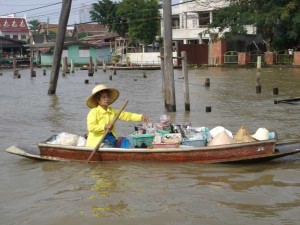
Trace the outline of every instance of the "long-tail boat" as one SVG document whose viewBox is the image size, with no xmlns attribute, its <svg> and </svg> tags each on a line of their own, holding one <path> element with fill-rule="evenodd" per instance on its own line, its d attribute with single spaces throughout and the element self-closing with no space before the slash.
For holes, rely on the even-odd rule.
<svg viewBox="0 0 300 225">
<path fill-rule="evenodd" d="M 95 153 L 91 159 L 91 162 L 114 161 L 153 161 L 176 162 L 218 163 L 247 162 L 265 161 L 300 153 L 300 141 L 280 144 L 276 144 L 276 140 L 269 140 L 267 141 L 260 141 L 222 145 L 198 147 L 186 146 L 182 146 L 171 148 L 165 148 L 161 147 L 157 148 L 131 148 L 127 149 L 121 148 L 99 148 Z M 50 144 L 45 141 L 39 143 L 35 146 L 30 147 L 14 146 L 9 147 L 6 151 L 10 153 L 29 158 L 42 160 L 63 161 L 73 161 L 86 162 L 94 149 L 90 147 L 81 147 Z"/>
</svg>

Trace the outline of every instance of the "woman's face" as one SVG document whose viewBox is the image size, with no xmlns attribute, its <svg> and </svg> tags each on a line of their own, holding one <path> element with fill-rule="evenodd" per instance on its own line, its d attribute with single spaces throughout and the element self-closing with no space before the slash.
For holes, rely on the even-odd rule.
<svg viewBox="0 0 300 225">
<path fill-rule="evenodd" d="M 99 93 L 98 102 L 99 105 L 106 108 L 107 107 L 111 104 L 110 103 L 111 100 L 109 91 L 103 91 Z"/>
</svg>

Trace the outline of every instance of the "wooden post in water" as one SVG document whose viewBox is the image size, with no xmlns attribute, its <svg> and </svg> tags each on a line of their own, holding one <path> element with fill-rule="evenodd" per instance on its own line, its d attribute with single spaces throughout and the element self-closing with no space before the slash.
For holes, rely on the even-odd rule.
<svg viewBox="0 0 300 225">
<path fill-rule="evenodd" d="M 89 61 L 88 76 L 93 76 L 94 72 L 93 67 L 93 63 L 92 58 L 90 55 Z"/>
<path fill-rule="evenodd" d="M 36 77 L 36 71 L 34 71 L 33 62 L 32 57 L 28 58 L 30 59 L 30 69 L 31 77 Z"/>
<path fill-rule="evenodd" d="M 190 111 L 190 107 L 189 90 L 189 84 L 188 73 L 188 69 L 187 56 L 186 51 L 182 51 L 181 53 L 182 61 L 182 71 L 184 79 L 184 95 L 185 107 L 185 111 Z"/>
<path fill-rule="evenodd" d="M 97 59 L 95 59 L 94 64 L 94 71 L 97 72 Z"/>
<path fill-rule="evenodd" d="M 43 69 L 43 74 L 45 77 L 46 73 L 46 69 Z"/>
<path fill-rule="evenodd" d="M 66 57 L 64 57 L 64 65 L 65 73 L 68 74 L 70 73 L 70 71 L 68 67 L 68 58 Z"/>
<path fill-rule="evenodd" d="M 14 56 L 13 59 L 13 73 L 16 77 L 18 75 L 17 64 L 16 56 Z"/>
<path fill-rule="evenodd" d="M 103 62 L 102 68 L 104 73 L 105 71 L 106 73 L 106 63 Z"/>
<path fill-rule="evenodd" d="M 162 84 L 162 88 L 164 95 L 165 107 L 167 106 L 166 101 L 166 96 L 165 83 L 164 68 L 164 51 L 163 47 L 161 47 L 160 52 L 161 66 L 161 70 Z"/>
<path fill-rule="evenodd" d="M 55 94 L 56 90 L 59 73 L 61 58 L 64 42 L 65 38 L 65 34 L 69 17 L 72 1 L 73 0 L 63 0 L 62 2 L 61 15 L 60 13 L 59 26 L 55 44 L 52 67 L 49 90 L 48 89 L 48 94 Z"/>
<path fill-rule="evenodd" d="M 74 60 L 72 58 L 71 63 L 71 73 L 74 73 L 75 72 L 74 67 Z"/>
<path fill-rule="evenodd" d="M 173 65 L 173 61 L 172 48 L 173 50 L 172 41 L 172 17 L 171 0 L 163 0 L 163 22 L 164 30 L 163 34 L 164 42 L 164 75 L 166 79 L 165 79 L 166 101 L 166 108 L 168 112 L 175 112 L 176 110 L 175 88 L 174 75 Z"/>
<path fill-rule="evenodd" d="M 279 89 L 277 88 L 273 88 L 273 95 L 278 95 L 279 93 Z"/>
<path fill-rule="evenodd" d="M 259 94 L 261 93 L 261 89 L 260 78 L 260 72 L 257 73 L 256 84 L 256 93 Z"/>
<path fill-rule="evenodd" d="M 210 87 L 210 80 L 211 79 L 207 78 L 205 80 L 205 87 Z"/>
</svg>

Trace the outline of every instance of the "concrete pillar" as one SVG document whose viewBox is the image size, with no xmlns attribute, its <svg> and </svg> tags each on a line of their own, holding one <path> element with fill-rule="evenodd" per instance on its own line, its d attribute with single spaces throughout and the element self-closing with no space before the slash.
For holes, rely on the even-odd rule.
<svg viewBox="0 0 300 225">
<path fill-rule="evenodd" d="M 298 52 L 294 52 L 294 63 L 292 64 L 296 65 L 300 65 L 300 51 L 296 51 Z"/>
<path fill-rule="evenodd" d="M 250 59 L 250 54 L 247 52 L 239 52 L 238 55 L 238 65 L 247 65 L 249 63 Z"/>
<path fill-rule="evenodd" d="M 268 65 L 273 65 L 275 62 L 275 54 L 272 52 L 265 52 L 264 59 L 264 60 L 267 66 Z"/>
</svg>

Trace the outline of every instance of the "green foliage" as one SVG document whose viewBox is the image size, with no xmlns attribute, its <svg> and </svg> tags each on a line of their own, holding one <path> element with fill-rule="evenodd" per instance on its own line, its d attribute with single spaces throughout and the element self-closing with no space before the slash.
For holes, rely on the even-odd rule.
<svg viewBox="0 0 300 225">
<path fill-rule="evenodd" d="M 126 36 L 125 35 L 128 31 L 128 26 L 125 20 L 121 18 L 116 15 L 116 11 L 119 5 L 119 3 L 111 1 L 112 0 L 99 0 L 98 3 L 93 3 L 93 8 L 90 12 L 90 16 L 92 20 L 108 27 L 109 31 L 115 32 L 122 36 Z"/>
<path fill-rule="evenodd" d="M 300 4 L 299 0 L 229 0 L 229 6 L 220 9 L 214 13 L 214 20 L 210 26 L 211 27 L 219 27 L 221 31 L 225 31 L 225 39 L 236 34 L 245 34 L 246 32 L 245 25 L 253 25 L 257 27 L 257 33 L 262 35 L 267 44 L 267 50 L 275 49 L 292 48 L 300 44 Z"/>
<path fill-rule="evenodd" d="M 41 22 L 39 20 L 35 19 L 35 20 L 28 21 L 29 27 L 31 31 L 37 32 L 38 28 L 38 26 L 39 26 Z"/>
<path fill-rule="evenodd" d="M 121 55 L 115 55 L 112 57 L 112 61 L 115 63 L 118 63 L 120 61 L 121 57 Z"/>
<path fill-rule="evenodd" d="M 160 18 L 159 19 L 158 0 L 123 0 L 117 9 L 117 15 L 127 21 L 128 27 L 128 32 L 132 43 L 148 45 L 147 44 L 153 43 L 158 32 L 159 28 Z"/>
<path fill-rule="evenodd" d="M 154 42 L 156 36 L 159 31 L 160 17 L 159 19 L 158 0 L 124 0 L 119 3 L 108 0 L 99 0 L 98 3 L 93 3 L 93 8 L 90 12 L 91 18 L 92 20 L 104 25 L 108 26 L 109 30 L 116 32 L 120 35 L 124 37 L 127 32 L 129 34 L 131 42 L 135 44 L 142 44 L 146 45 Z"/>
</svg>

